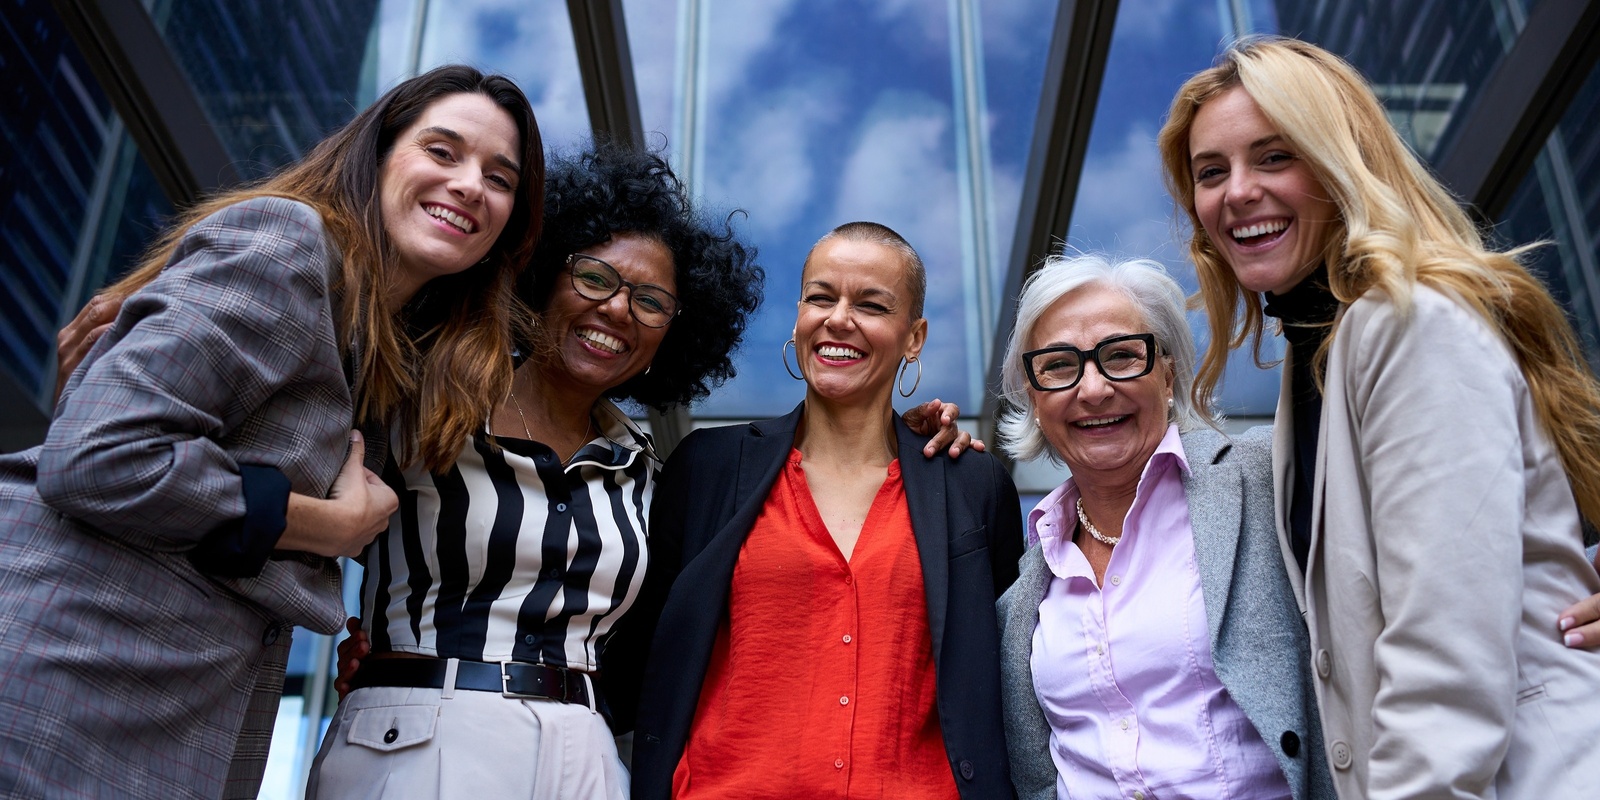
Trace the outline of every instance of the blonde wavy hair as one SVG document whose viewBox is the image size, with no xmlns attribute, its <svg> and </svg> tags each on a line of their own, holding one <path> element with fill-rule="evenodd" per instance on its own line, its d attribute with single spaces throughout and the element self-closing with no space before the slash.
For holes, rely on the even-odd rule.
<svg viewBox="0 0 1600 800">
<path fill-rule="evenodd" d="M 1600 525 L 1600 388 L 1563 311 L 1542 283 L 1518 261 L 1528 247 L 1500 253 L 1489 249 L 1467 213 L 1399 138 L 1366 80 L 1345 60 L 1311 44 L 1281 37 L 1251 37 L 1233 44 L 1212 67 L 1192 77 L 1179 89 L 1158 139 L 1169 190 L 1192 226 L 1189 251 L 1199 277 L 1200 295 L 1212 332 L 1193 391 L 1196 399 L 1213 396 L 1224 370 L 1227 353 L 1249 341 L 1259 364 L 1263 325 L 1261 296 L 1243 289 L 1205 231 L 1197 215 L 1188 138 L 1198 110 L 1206 102 L 1235 87 L 1242 87 L 1280 134 L 1296 148 L 1341 211 L 1323 249 L 1331 291 L 1346 306 L 1371 289 L 1381 290 L 1403 314 L 1409 310 L 1414 286 L 1419 283 L 1457 297 L 1477 313 L 1510 345 L 1528 382 L 1539 421 L 1555 443 L 1581 512 L 1591 524 Z M 1317 361 L 1326 357 L 1326 341 Z"/>
</svg>

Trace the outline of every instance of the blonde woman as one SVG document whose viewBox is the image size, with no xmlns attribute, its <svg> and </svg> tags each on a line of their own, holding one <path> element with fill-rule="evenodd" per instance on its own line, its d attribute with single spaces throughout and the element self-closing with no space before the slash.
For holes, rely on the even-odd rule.
<svg viewBox="0 0 1600 800">
<path fill-rule="evenodd" d="M 1243 40 L 1181 88 L 1159 139 L 1170 188 L 1194 227 L 1190 246 L 1213 332 L 1193 394 L 1200 400 L 1212 396 L 1229 349 L 1260 339 L 1266 315 L 1282 321 L 1290 346 L 1273 453 L 1280 537 L 1306 609 L 1327 753 L 1341 797 L 1573 797 L 1591 794 L 1587 776 L 1600 766 L 1600 750 L 1569 745 L 1600 736 L 1600 653 L 1567 648 L 1557 623 L 1570 605 L 1600 589 L 1582 546 L 1581 520 L 1600 521 L 1600 392 L 1558 305 L 1512 254 L 1489 251 L 1466 214 L 1403 145 L 1363 77 L 1339 58 L 1307 43 L 1276 38 Z"/>
</svg>

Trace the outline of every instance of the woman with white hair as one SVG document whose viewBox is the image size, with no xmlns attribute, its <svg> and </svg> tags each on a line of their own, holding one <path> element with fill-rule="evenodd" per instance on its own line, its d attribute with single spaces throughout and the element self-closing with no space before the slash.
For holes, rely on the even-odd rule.
<svg viewBox="0 0 1600 800">
<path fill-rule="evenodd" d="M 1091 797 L 1333 798 L 1309 670 L 1308 643 L 1274 527 L 1270 432 L 1262 428 L 1232 439 L 1216 431 L 1210 413 L 1190 400 L 1196 350 L 1185 317 L 1183 291 L 1157 263 L 1082 255 L 1052 257 L 1025 285 L 1003 367 L 1003 389 L 1012 406 L 999 427 L 1007 450 L 1020 461 L 1046 457 L 1069 466 L 1072 476 L 1027 515 L 1028 545 L 1017 580 L 999 601 L 1005 722 L 1014 782 L 1022 798 Z"/>
</svg>

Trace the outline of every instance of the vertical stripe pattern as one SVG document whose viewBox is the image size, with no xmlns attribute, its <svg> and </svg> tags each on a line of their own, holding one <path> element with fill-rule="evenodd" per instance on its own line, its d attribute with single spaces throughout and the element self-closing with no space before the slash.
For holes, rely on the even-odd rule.
<svg viewBox="0 0 1600 800">
<path fill-rule="evenodd" d="M 485 432 L 472 437 L 451 469 L 437 476 L 420 466 L 386 470 L 385 479 L 402 498 L 388 533 L 369 546 L 363 600 L 365 625 L 376 649 L 491 662 L 509 659 L 594 671 L 605 636 L 636 598 L 647 562 L 647 512 L 658 462 L 647 436 L 613 405 L 603 400 L 594 411 L 602 434 L 584 446 L 567 466 L 544 444 L 496 436 L 494 448 Z"/>
</svg>

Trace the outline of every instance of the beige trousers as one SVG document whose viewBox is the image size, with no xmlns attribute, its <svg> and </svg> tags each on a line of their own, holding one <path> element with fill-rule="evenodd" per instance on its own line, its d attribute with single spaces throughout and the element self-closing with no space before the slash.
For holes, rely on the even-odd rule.
<svg viewBox="0 0 1600 800">
<path fill-rule="evenodd" d="M 614 739 L 602 716 L 586 707 L 549 700 L 514 700 L 492 692 L 391 687 L 370 687 L 353 691 L 338 707 L 311 770 L 306 800 L 420 800 L 436 798 L 479 800 L 506 798 L 597 800 L 627 800 L 629 775 L 619 758 Z"/>
</svg>

